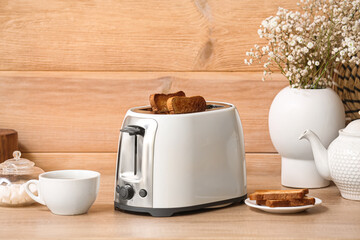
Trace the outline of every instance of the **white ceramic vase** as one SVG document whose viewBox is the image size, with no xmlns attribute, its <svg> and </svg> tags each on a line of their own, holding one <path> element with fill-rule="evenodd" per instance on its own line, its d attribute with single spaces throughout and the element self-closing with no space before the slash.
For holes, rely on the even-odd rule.
<svg viewBox="0 0 360 240">
<path fill-rule="evenodd" d="M 269 130 L 271 139 L 274 146 L 281 156 L 281 184 L 284 186 L 298 188 L 319 188 L 329 186 L 329 181 L 321 177 L 316 168 L 310 144 L 308 142 L 299 140 L 299 136 L 303 133 L 305 129 L 310 129 L 317 133 L 323 145 L 327 148 L 332 141 L 338 136 L 338 131 L 345 127 L 345 114 L 342 102 L 336 93 L 331 88 L 321 89 L 299 89 L 288 87 L 284 87 L 276 96 L 271 105 L 269 115 Z"/>
</svg>

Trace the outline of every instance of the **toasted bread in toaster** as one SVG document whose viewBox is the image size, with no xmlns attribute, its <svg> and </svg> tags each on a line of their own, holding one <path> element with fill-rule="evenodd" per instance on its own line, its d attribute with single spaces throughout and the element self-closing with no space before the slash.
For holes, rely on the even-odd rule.
<svg viewBox="0 0 360 240">
<path fill-rule="evenodd" d="M 189 113 L 205 111 L 206 109 L 206 103 L 205 99 L 201 96 L 194 96 L 192 97 L 172 97 L 167 100 L 167 107 L 169 111 L 170 114 L 176 114 Z"/>
<path fill-rule="evenodd" d="M 168 113 L 167 102 L 168 99 L 172 97 L 178 96 L 182 96 L 185 97 L 185 93 L 182 91 L 178 91 L 178 92 L 167 94 L 153 94 L 149 97 L 151 108 L 152 106 L 152 111 L 156 113 Z"/>
<path fill-rule="evenodd" d="M 315 203 L 315 198 L 305 196 L 304 198 L 300 199 L 281 200 L 256 200 L 256 202 L 258 205 L 262 205 L 270 207 L 291 207 L 309 205 L 314 205 Z"/>
<path fill-rule="evenodd" d="M 297 199 L 301 199 L 309 192 L 308 189 L 296 189 L 292 190 L 258 190 L 253 193 L 249 195 L 250 200 L 284 200 Z"/>
</svg>

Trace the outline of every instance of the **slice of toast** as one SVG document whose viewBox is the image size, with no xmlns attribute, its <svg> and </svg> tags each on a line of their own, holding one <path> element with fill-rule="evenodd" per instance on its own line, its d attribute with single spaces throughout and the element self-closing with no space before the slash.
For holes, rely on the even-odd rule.
<svg viewBox="0 0 360 240">
<path fill-rule="evenodd" d="M 178 96 L 182 96 L 185 97 L 185 93 L 182 91 L 178 91 L 178 92 L 167 94 L 153 94 L 149 97 L 151 108 L 152 106 L 152 111 L 156 113 L 168 113 L 167 102 L 168 99 L 172 97 Z"/>
<path fill-rule="evenodd" d="M 297 206 L 314 205 L 315 203 L 315 198 L 305 196 L 304 198 L 300 199 L 281 200 L 256 200 L 256 203 L 259 205 L 264 205 L 270 207 L 292 207 Z"/>
<path fill-rule="evenodd" d="M 309 192 L 308 189 L 295 189 L 293 190 L 258 190 L 253 193 L 249 195 L 250 200 L 283 200 L 296 199 L 300 199 L 302 198 Z"/>
<path fill-rule="evenodd" d="M 178 97 L 172 97 L 167 100 L 167 107 L 169 111 L 170 114 L 178 114 L 189 113 L 205 111 L 206 109 L 206 103 L 205 99 L 201 96 L 185 97 L 180 97 L 176 96 Z"/>
</svg>

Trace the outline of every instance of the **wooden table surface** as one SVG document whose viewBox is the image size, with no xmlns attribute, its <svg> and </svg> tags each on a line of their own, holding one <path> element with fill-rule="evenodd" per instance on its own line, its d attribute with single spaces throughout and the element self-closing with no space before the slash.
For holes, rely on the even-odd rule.
<svg viewBox="0 0 360 240">
<path fill-rule="evenodd" d="M 353 239 L 360 238 L 360 202 L 346 200 L 340 197 L 339 191 L 334 184 L 327 188 L 310 190 L 310 194 L 324 200 L 322 205 L 297 214 L 272 214 L 249 208 L 244 204 L 236 204 L 228 207 L 176 215 L 168 218 L 157 218 L 146 215 L 138 215 L 115 211 L 113 207 L 113 191 L 114 175 L 108 173 L 102 175 L 99 195 L 95 203 L 87 214 L 76 216 L 55 216 L 44 206 L 36 204 L 28 207 L 18 208 L 0 208 L 0 239 L 145 239 L 267 239 Z M 283 188 L 280 183 L 280 158 L 271 154 L 260 155 L 248 156 L 247 170 L 248 194 L 260 188 L 268 189 L 273 188 L 278 189 Z"/>
</svg>

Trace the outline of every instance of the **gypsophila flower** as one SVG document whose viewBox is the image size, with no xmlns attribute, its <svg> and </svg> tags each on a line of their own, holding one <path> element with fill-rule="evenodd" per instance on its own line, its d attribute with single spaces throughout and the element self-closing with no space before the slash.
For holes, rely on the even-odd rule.
<svg viewBox="0 0 360 240">
<path fill-rule="evenodd" d="M 308 53 L 309 51 L 310 50 L 306 47 L 302 48 L 302 50 L 304 53 Z"/>
<path fill-rule="evenodd" d="M 272 18 L 272 20 L 270 22 L 271 27 L 274 28 L 278 26 L 278 19 L 279 18 L 276 17 Z"/>
<path fill-rule="evenodd" d="M 344 17 L 341 22 L 342 24 L 346 24 L 348 22 L 348 18 L 346 17 Z"/>
<path fill-rule="evenodd" d="M 268 22 L 269 21 L 266 20 L 262 21 L 261 25 L 265 28 L 269 27 L 268 26 Z M 260 30 L 261 30 L 261 29 L 260 28 Z"/>
<path fill-rule="evenodd" d="M 274 67 L 279 68 L 282 74 L 286 76 L 290 83 L 291 87 L 306 88 L 323 88 L 332 84 L 331 77 L 338 64 L 345 63 L 360 64 L 360 0 L 301 0 L 297 3 L 301 11 L 293 11 L 286 9 L 280 7 L 275 15 L 263 20 L 258 31 L 259 37 L 266 39 L 267 43 L 260 47 L 256 44 L 255 48 L 245 54 L 250 58 L 243 63 L 250 65 L 253 63 L 253 59 L 257 59 L 264 62 L 263 67 L 266 69 L 263 74 L 264 78 L 270 75 Z"/>
</svg>

